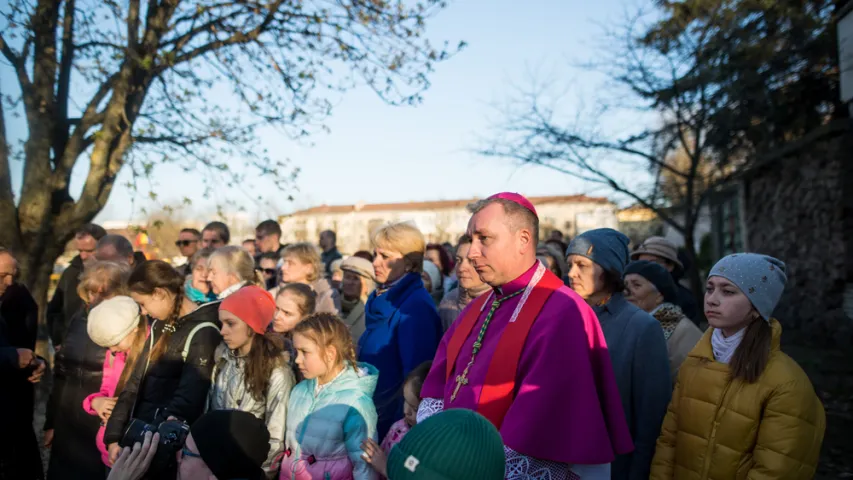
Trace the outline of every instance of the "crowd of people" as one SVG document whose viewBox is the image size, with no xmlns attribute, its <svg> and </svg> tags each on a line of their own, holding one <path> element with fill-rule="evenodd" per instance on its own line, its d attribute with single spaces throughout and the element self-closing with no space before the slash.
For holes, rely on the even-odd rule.
<svg viewBox="0 0 853 480">
<path fill-rule="evenodd" d="M 756 253 L 737 253 L 721 259 L 707 275 L 702 309 L 680 280 L 685 267 L 674 244 L 655 236 L 632 248 L 627 236 L 613 229 L 593 229 L 568 240 L 558 231 L 540 243 L 537 209 L 520 194 L 500 193 L 471 205 L 468 231 L 454 244 L 428 244 L 413 223 L 387 223 L 372 233 L 372 250 L 341 254 L 334 231 L 322 232 L 319 243 L 281 244 L 282 228 L 270 219 L 257 225 L 255 239 L 232 246 L 228 226 L 220 222 L 181 231 L 175 242 L 187 262 L 179 266 L 138 257 L 127 239 L 89 224 L 74 237 L 79 254 L 63 273 L 46 312 L 54 352 L 53 381 L 44 426 L 44 447 L 50 449 L 48 479 L 377 479 L 677 479 L 813 478 L 826 426 L 823 407 L 803 369 L 780 350 L 781 325 L 771 316 L 788 280 L 783 261 Z M 44 479 L 33 423 L 33 386 L 43 376 L 47 362 L 34 354 L 37 308 L 25 288 L 15 283 L 15 253 L 0 247 L 0 363 L 6 424 L 0 456 L 0 478 Z"/>
</svg>

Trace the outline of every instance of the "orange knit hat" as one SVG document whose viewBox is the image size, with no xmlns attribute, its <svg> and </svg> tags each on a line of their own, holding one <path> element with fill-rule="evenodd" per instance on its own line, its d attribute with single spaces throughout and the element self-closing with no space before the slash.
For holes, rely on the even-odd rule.
<svg viewBox="0 0 853 480">
<path fill-rule="evenodd" d="M 264 334 L 267 328 L 272 321 L 275 313 L 275 302 L 271 294 L 264 290 L 254 285 L 250 285 L 239 289 L 221 302 L 219 309 L 221 311 L 227 311 L 233 314 L 252 328 L 252 330 L 259 334 Z"/>
</svg>

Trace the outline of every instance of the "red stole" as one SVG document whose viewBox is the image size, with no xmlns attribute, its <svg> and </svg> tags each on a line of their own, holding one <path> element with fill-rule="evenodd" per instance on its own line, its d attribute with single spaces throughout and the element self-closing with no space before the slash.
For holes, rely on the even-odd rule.
<svg viewBox="0 0 853 480">
<path fill-rule="evenodd" d="M 550 271 L 545 269 L 544 275 L 530 293 L 524 304 L 515 321 L 508 324 L 501 336 L 488 368 L 476 411 L 485 417 L 499 429 L 507 412 L 513 401 L 516 384 L 516 375 L 521 354 L 528 335 L 535 321 L 551 294 L 563 286 L 563 282 Z M 447 351 L 447 362 L 446 381 L 451 381 L 456 361 L 461 349 L 477 323 L 485 303 L 492 295 L 488 294 L 479 296 L 460 320 L 456 329 L 448 344 Z"/>
</svg>

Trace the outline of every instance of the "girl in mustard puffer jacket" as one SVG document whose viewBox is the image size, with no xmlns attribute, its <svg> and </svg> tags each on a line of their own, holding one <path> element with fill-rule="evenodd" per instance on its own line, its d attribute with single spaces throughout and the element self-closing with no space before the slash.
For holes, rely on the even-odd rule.
<svg viewBox="0 0 853 480">
<path fill-rule="evenodd" d="M 704 308 L 710 327 L 680 368 L 674 393 L 659 437 L 651 471 L 651 479 L 698 479 L 725 478 L 812 479 L 815 472 L 825 428 L 825 412 L 809 380 L 797 363 L 780 350 L 781 325 L 771 315 L 784 289 L 786 278 L 784 263 L 772 257 L 740 253 L 723 258 L 712 269 L 707 281 Z"/>
</svg>

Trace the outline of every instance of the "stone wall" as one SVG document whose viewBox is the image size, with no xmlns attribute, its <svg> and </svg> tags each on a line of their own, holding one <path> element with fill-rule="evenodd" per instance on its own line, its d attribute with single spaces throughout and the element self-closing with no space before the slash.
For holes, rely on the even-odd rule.
<svg viewBox="0 0 853 480">
<path fill-rule="evenodd" d="M 786 292 L 775 314 L 786 327 L 795 328 L 804 334 L 830 338 L 843 331 L 849 333 L 851 322 L 842 312 L 845 287 L 853 278 L 851 273 L 853 209 L 851 205 L 853 176 L 853 122 L 841 121 L 829 125 L 763 158 L 758 166 L 743 177 L 747 246 L 750 251 L 776 256 L 787 263 L 789 280 Z"/>
</svg>

